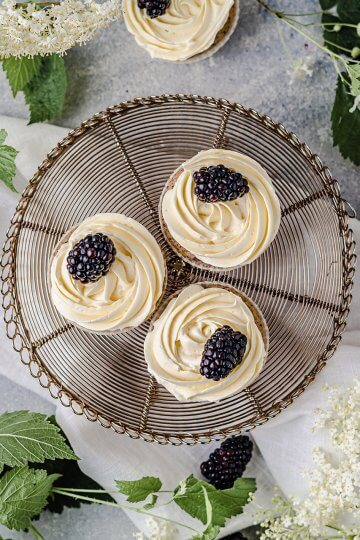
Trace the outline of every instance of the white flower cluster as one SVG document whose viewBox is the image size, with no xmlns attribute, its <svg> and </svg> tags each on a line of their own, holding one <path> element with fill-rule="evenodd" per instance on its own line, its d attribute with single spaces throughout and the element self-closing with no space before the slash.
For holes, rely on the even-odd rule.
<svg viewBox="0 0 360 540">
<path fill-rule="evenodd" d="M 314 429 L 326 428 L 334 451 L 330 454 L 316 447 L 313 452 L 314 469 L 304 472 L 309 481 L 309 494 L 305 500 L 293 499 L 289 501 L 278 495 L 274 499 L 274 510 L 268 512 L 265 521 L 261 524 L 264 528 L 261 539 L 306 540 L 336 538 L 360 540 L 360 379 L 355 379 L 354 385 L 346 390 L 334 388 L 329 389 L 330 410 L 317 410 L 318 418 Z"/>
<path fill-rule="evenodd" d="M 173 540 L 178 530 L 171 523 L 152 517 L 151 517 L 146 520 L 147 525 L 151 532 L 149 538 L 151 540 Z M 134 533 L 134 538 L 137 540 L 145 540 L 145 536 L 143 532 Z"/>
<path fill-rule="evenodd" d="M 4 0 L 0 8 L 0 58 L 27 56 L 46 55 L 55 53 L 62 54 L 76 44 L 82 44 L 93 38 L 97 32 L 121 16 L 121 0 L 107 0 L 101 4 L 93 0 L 64 0 L 55 3 L 35 2 L 16 3 L 15 0 Z"/>
</svg>

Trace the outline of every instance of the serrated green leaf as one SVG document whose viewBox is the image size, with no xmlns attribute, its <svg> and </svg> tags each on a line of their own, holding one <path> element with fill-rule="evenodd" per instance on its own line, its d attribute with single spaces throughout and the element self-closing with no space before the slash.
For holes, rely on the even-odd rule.
<svg viewBox="0 0 360 540">
<path fill-rule="evenodd" d="M 360 21 L 360 4 L 359 0 L 338 0 L 337 5 L 337 11 L 338 15 L 343 22 L 347 22 L 351 23 L 356 24 Z"/>
<path fill-rule="evenodd" d="M 336 5 L 337 1 L 338 0 L 320 0 L 320 4 L 321 8 L 325 11 L 329 9 L 330 9 Z"/>
<path fill-rule="evenodd" d="M 360 112 L 358 108 L 352 112 L 349 111 L 353 107 L 354 97 L 349 94 L 339 75 L 338 79 L 335 99 L 331 117 L 334 146 L 338 146 L 341 153 L 344 158 L 350 158 L 356 165 L 360 165 Z"/>
<path fill-rule="evenodd" d="M 152 509 L 156 505 L 158 498 L 158 496 L 153 494 L 152 493 L 150 502 L 144 505 L 143 508 L 146 510 Z"/>
<path fill-rule="evenodd" d="M 0 129 L 0 181 L 4 182 L 6 186 L 14 192 L 16 192 L 16 189 L 13 183 L 13 179 L 15 175 L 16 171 L 15 159 L 18 152 L 12 147 L 3 144 L 7 136 L 7 132 L 3 129 Z"/>
<path fill-rule="evenodd" d="M 210 525 L 210 526 L 206 528 L 203 532 L 198 534 L 191 538 L 191 540 L 215 540 L 218 536 L 220 532 L 220 527 L 218 526 Z"/>
<path fill-rule="evenodd" d="M 329 26 L 329 22 L 334 25 L 341 23 L 341 20 L 337 17 L 331 14 L 325 13 L 322 17 L 322 23 L 327 23 L 323 28 L 323 35 L 327 48 L 332 51 L 339 54 L 341 52 L 351 57 L 351 53 L 344 52 L 340 47 L 347 49 L 351 51 L 355 46 L 360 46 L 360 36 L 357 35 L 356 28 L 346 26 L 342 26 L 340 30 L 336 32 L 333 31 L 333 26 Z"/>
<path fill-rule="evenodd" d="M 11 529 L 20 530 L 28 527 L 32 518 L 40 513 L 45 508 L 53 483 L 60 475 L 47 475 L 46 471 L 29 469 L 28 467 L 16 467 L 4 475 L 0 480 L 0 523 Z"/>
<path fill-rule="evenodd" d="M 30 109 L 30 123 L 41 122 L 53 119 L 61 114 L 64 104 L 67 87 L 67 79 L 64 59 L 55 53 L 54 55 L 42 57 L 39 73 L 26 85 L 24 89 L 25 99 Z"/>
<path fill-rule="evenodd" d="M 71 448 L 67 445 L 63 437 L 59 432 L 59 428 L 48 421 L 44 415 L 25 411 L 15 411 L 17 412 L 5 413 L 0 416 L 0 463 L 5 464 L 11 467 L 16 466 L 21 466 L 31 462 L 43 463 L 45 459 L 53 459 L 57 458 L 72 459 L 77 459 Z"/>
<path fill-rule="evenodd" d="M 255 479 L 249 478 L 238 478 L 231 489 L 217 490 L 214 486 L 196 478 L 191 475 L 186 481 L 186 489 L 185 493 L 179 494 L 178 490 L 175 490 L 174 500 L 180 508 L 193 517 L 199 519 L 202 523 L 207 524 L 207 512 L 203 492 L 203 488 L 205 488 L 212 507 L 212 526 L 224 527 L 226 519 L 239 514 L 243 511 L 243 508 L 248 501 L 250 493 L 253 493 L 256 489 L 256 484 Z"/>
<path fill-rule="evenodd" d="M 48 474 L 61 474 L 60 484 L 62 488 L 73 488 L 74 486 L 78 489 L 98 490 L 102 487 L 82 472 L 79 467 L 78 461 L 66 459 L 57 459 L 53 460 L 47 460 L 41 464 L 29 464 L 30 467 L 45 469 Z M 47 503 L 46 509 L 54 513 L 61 514 L 65 507 L 75 508 L 79 508 L 81 504 L 90 504 L 92 502 L 75 499 L 53 492 Z M 69 447 L 70 444 L 66 437 L 57 424 L 54 416 L 49 416 L 48 421 L 59 428 L 59 432 L 64 438 Z M 108 501 L 113 501 L 112 497 L 105 493 L 98 493 L 96 498 Z M 55 481 L 55 486 L 58 484 Z"/>
<path fill-rule="evenodd" d="M 150 495 L 158 492 L 162 488 L 162 483 L 160 479 L 155 477 L 144 477 L 140 479 L 135 481 L 116 481 L 117 489 L 123 494 L 127 496 L 127 501 L 134 503 L 143 501 Z"/>
<path fill-rule="evenodd" d="M 25 87 L 39 72 L 41 64 L 41 56 L 35 56 L 31 58 L 23 57 L 18 58 L 10 57 L 2 61 L 3 69 L 5 72 L 11 88 L 14 98 L 18 92 L 24 90 Z"/>
</svg>

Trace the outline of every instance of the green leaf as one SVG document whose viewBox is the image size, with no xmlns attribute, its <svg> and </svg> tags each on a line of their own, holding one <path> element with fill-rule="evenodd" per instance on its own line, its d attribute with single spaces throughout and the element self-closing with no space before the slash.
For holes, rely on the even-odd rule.
<svg viewBox="0 0 360 540">
<path fill-rule="evenodd" d="M 31 518 L 41 513 L 47 502 L 53 483 L 59 476 L 55 475 L 48 476 L 45 470 L 33 470 L 26 467 L 16 467 L 4 475 L 0 480 L 0 523 L 11 529 L 20 530 L 29 527 Z"/>
<path fill-rule="evenodd" d="M 153 477 L 144 477 L 140 479 L 135 481 L 116 481 L 116 484 L 120 492 L 121 493 L 127 496 L 127 501 L 133 503 L 140 502 L 144 500 L 150 495 L 158 492 L 162 488 L 162 483 L 159 478 Z"/>
<path fill-rule="evenodd" d="M 0 180 L 5 183 L 8 188 L 14 192 L 16 192 L 16 189 L 12 181 L 15 175 L 16 171 L 15 159 L 18 152 L 13 148 L 9 146 L 3 144 L 7 136 L 7 132 L 3 129 L 0 129 Z"/>
<path fill-rule="evenodd" d="M 336 5 L 337 1 L 338 0 L 320 0 L 320 5 L 322 9 L 322 10 L 326 11 L 326 10 L 330 9 Z"/>
<path fill-rule="evenodd" d="M 210 484 L 201 480 L 196 479 L 191 474 L 186 481 L 186 489 L 185 493 L 181 490 L 175 490 L 175 495 L 174 500 L 180 508 L 193 517 L 199 519 L 202 523 L 207 524 L 207 513 L 203 491 L 204 487 L 212 507 L 212 526 L 224 527 L 226 519 L 239 514 L 243 511 L 243 507 L 248 501 L 250 493 L 253 493 L 256 489 L 256 484 L 255 479 L 249 478 L 241 478 L 237 479 L 233 487 L 229 489 L 222 490 L 218 490 Z"/>
<path fill-rule="evenodd" d="M 45 459 L 65 458 L 68 459 L 77 459 L 77 458 L 60 433 L 58 427 L 53 425 L 46 419 L 45 415 L 24 411 L 15 411 L 17 412 L 6 413 L 0 416 L 0 463 L 5 464 L 11 467 L 24 465 L 31 462 L 43 463 Z"/>
<path fill-rule="evenodd" d="M 356 24 L 360 22 L 360 4 L 359 0 L 338 0 L 337 7 L 337 11 L 340 18 L 343 22 L 347 22 L 351 23 Z"/>
<path fill-rule="evenodd" d="M 101 486 L 82 472 L 79 467 L 78 461 L 66 459 L 57 459 L 53 460 L 47 460 L 42 464 L 30 464 L 31 467 L 45 469 L 48 474 L 60 474 L 61 478 L 59 482 L 55 482 L 55 486 L 59 483 L 64 488 L 72 488 L 94 490 L 101 489 Z M 90 501 L 77 500 L 54 492 L 49 499 L 46 509 L 52 512 L 61 514 L 65 507 L 75 508 L 79 508 L 81 504 L 91 504 Z M 64 438 L 69 447 L 70 444 L 66 437 L 57 424 L 54 416 L 50 416 L 48 421 L 58 427 L 60 433 Z M 98 493 L 97 498 L 102 500 L 113 501 L 110 495 L 104 493 Z"/>
<path fill-rule="evenodd" d="M 39 73 L 26 85 L 24 89 L 25 99 L 30 109 L 30 123 L 41 122 L 53 119 L 61 114 L 64 104 L 67 87 L 67 79 L 64 59 L 58 55 L 55 54 L 50 56 L 42 57 Z"/>
<path fill-rule="evenodd" d="M 336 45 L 351 50 L 356 46 L 360 47 L 360 36 L 357 35 L 356 28 L 346 27 L 348 26 L 342 26 L 340 30 L 336 32 L 333 31 L 333 26 L 327 26 L 329 25 L 323 27 L 323 36 L 326 43 L 327 48 L 332 51 L 337 53 L 341 52 L 351 57 L 351 52 L 347 53 L 338 48 Z M 342 21 L 337 17 L 333 15 L 325 13 L 322 17 L 322 23 L 338 24 Z M 334 45 L 329 44 L 329 42 L 333 43 Z"/>
<path fill-rule="evenodd" d="M 344 158 L 350 158 L 356 165 L 360 165 L 360 111 L 357 109 L 352 112 L 349 112 L 353 105 L 354 97 L 349 94 L 339 75 L 338 79 L 335 99 L 331 117 L 334 146 L 338 146 L 341 153 Z"/>
<path fill-rule="evenodd" d="M 143 508 L 146 510 L 152 509 L 156 505 L 158 498 L 158 496 L 152 493 L 150 502 L 144 505 Z"/>
<path fill-rule="evenodd" d="M 198 534 L 191 538 L 191 540 L 215 540 L 218 536 L 220 532 L 220 527 L 218 526 L 210 525 L 210 526 L 206 528 L 203 532 Z"/>
<path fill-rule="evenodd" d="M 2 64 L 11 88 L 14 98 L 18 92 L 24 90 L 25 87 L 39 72 L 41 64 L 41 56 L 35 56 L 31 58 L 23 57 L 17 58 L 11 57 L 3 60 Z"/>
</svg>

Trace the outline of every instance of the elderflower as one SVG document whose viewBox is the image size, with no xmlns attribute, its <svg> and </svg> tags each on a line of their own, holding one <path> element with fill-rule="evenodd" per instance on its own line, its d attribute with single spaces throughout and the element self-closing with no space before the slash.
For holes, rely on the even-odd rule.
<svg viewBox="0 0 360 540">
<path fill-rule="evenodd" d="M 37 55 L 62 54 L 76 44 L 83 44 L 93 38 L 97 32 L 121 16 L 121 0 L 107 0 L 101 4 L 94 0 L 63 0 L 57 3 L 41 6 L 35 2 L 23 3 L 17 3 L 13 0 L 4 0 L 0 8 L 0 58 L 17 57 L 24 56 L 31 57 Z"/>
<path fill-rule="evenodd" d="M 149 539 L 152 540 L 173 540 L 173 539 L 177 532 L 177 530 L 171 523 L 152 517 L 151 517 L 146 520 L 146 523 L 150 530 L 150 534 Z M 146 538 L 144 532 L 137 532 L 133 534 L 133 535 L 136 540 L 145 540 Z"/>
<path fill-rule="evenodd" d="M 312 77 L 313 73 L 313 67 L 314 63 L 313 59 L 309 56 L 301 60 L 297 60 L 293 62 L 293 70 L 290 74 L 291 80 L 292 83 L 295 80 L 306 77 Z"/>
<path fill-rule="evenodd" d="M 270 539 L 299 540 L 326 539 L 334 535 L 338 538 L 360 540 L 360 378 L 357 378 L 351 388 L 344 390 L 336 388 L 329 388 L 330 410 L 316 410 L 318 418 L 314 429 L 326 429 L 334 451 L 330 455 L 318 447 L 313 450 L 314 469 L 304 471 L 309 483 L 309 492 L 307 498 L 303 500 L 294 497 L 288 500 L 278 494 L 273 500 L 274 508 L 266 512 L 262 527 L 265 529 L 261 536 L 262 540 Z"/>
</svg>

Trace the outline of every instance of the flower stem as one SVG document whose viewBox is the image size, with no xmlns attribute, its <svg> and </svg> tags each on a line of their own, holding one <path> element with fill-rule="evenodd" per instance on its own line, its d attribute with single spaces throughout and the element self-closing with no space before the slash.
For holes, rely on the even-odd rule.
<svg viewBox="0 0 360 540">
<path fill-rule="evenodd" d="M 36 540 L 45 540 L 41 533 L 37 530 L 33 524 L 31 523 L 28 528 L 29 532 L 31 532 L 31 533 Z"/>
<path fill-rule="evenodd" d="M 116 507 L 124 510 L 128 510 L 147 515 L 182 527 L 197 533 L 199 532 L 195 529 L 182 523 L 145 510 L 141 508 L 138 508 L 127 505 L 123 505 L 115 502 L 107 501 L 86 496 L 79 495 L 78 493 L 73 493 L 62 488 L 53 488 L 52 492 L 79 500 L 83 500 L 89 502 Z M 90 492 L 93 490 L 89 490 Z M 97 492 L 100 490 L 96 490 Z"/>
</svg>

